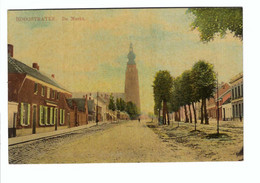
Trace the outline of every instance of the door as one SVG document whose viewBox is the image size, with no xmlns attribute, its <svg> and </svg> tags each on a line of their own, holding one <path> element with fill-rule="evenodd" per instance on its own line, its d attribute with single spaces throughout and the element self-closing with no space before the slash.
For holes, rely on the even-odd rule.
<svg viewBox="0 0 260 183">
<path fill-rule="evenodd" d="M 36 105 L 33 105 L 33 113 L 32 126 L 32 133 L 35 134 L 36 132 L 36 121 L 37 107 Z"/>
<path fill-rule="evenodd" d="M 225 108 L 223 108 L 223 116 L 224 116 L 223 120 L 225 121 Z"/>
</svg>

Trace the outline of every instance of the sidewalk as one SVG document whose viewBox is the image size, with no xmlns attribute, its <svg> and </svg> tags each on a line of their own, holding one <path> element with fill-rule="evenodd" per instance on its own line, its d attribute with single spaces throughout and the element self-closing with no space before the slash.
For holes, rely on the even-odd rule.
<svg viewBox="0 0 260 183">
<path fill-rule="evenodd" d="M 32 141 L 42 139 L 48 137 L 52 137 L 61 135 L 75 131 L 81 130 L 82 129 L 89 128 L 96 125 L 96 123 L 93 123 L 89 124 L 76 127 L 73 127 L 61 130 L 53 131 L 44 133 L 34 134 L 29 135 L 25 136 L 10 138 L 8 140 L 8 145 L 10 146 L 18 144 Z M 101 125 L 99 124 L 111 123 L 111 121 L 107 121 L 105 122 L 100 122 L 97 124 Z"/>
</svg>

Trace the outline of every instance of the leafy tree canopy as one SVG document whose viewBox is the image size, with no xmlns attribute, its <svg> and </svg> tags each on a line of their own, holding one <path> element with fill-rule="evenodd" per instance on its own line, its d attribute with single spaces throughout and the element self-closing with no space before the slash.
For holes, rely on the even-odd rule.
<svg viewBox="0 0 260 183">
<path fill-rule="evenodd" d="M 187 12 L 192 14 L 195 16 L 193 21 L 191 25 L 192 29 L 192 30 L 197 29 L 200 33 L 200 38 L 202 42 L 208 42 L 214 39 L 215 35 L 219 34 L 222 38 L 226 35 L 227 31 L 234 33 L 234 36 L 240 38 L 242 41 L 243 37 L 243 21 L 242 8 L 188 8 Z"/>
<path fill-rule="evenodd" d="M 130 101 L 131 102 L 127 102 L 126 105 L 126 111 L 129 115 L 131 119 L 135 119 L 139 114 L 139 112 L 136 105 L 132 102 Z"/>
<path fill-rule="evenodd" d="M 108 108 L 113 111 L 117 110 L 116 109 L 116 105 L 115 104 L 113 95 L 111 93 L 110 97 L 109 104 Z"/>
<path fill-rule="evenodd" d="M 201 60 L 194 64 L 194 65 L 191 72 L 192 86 L 193 96 L 196 100 L 209 98 L 213 96 L 214 91 L 216 87 L 216 75 L 213 69 L 214 68 L 213 65 L 204 61 Z"/>
</svg>

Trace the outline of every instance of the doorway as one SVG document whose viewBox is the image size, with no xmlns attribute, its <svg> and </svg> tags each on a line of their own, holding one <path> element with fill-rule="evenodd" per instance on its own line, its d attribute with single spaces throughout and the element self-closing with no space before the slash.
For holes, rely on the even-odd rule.
<svg viewBox="0 0 260 183">
<path fill-rule="evenodd" d="M 32 134 L 36 134 L 36 122 L 37 118 L 36 120 L 37 116 L 37 106 L 35 105 L 33 105 L 33 114 L 32 118 L 33 116 L 32 123 Z"/>
</svg>

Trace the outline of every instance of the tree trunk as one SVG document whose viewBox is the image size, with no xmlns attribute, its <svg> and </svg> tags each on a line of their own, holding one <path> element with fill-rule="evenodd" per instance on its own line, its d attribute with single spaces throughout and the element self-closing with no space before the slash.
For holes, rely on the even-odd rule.
<svg viewBox="0 0 260 183">
<path fill-rule="evenodd" d="M 167 106 L 166 101 L 163 101 L 163 124 L 166 125 L 166 120 Z"/>
<path fill-rule="evenodd" d="M 196 125 L 197 121 L 196 116 L 196 110 L 194 104 L 194 102 L 192 102 L 193 110 L 194 114 L 194 118 L 195 128 L 195 132 L 196 130 Z"/>
<path fill-rule="evenodd" d="M 190 123 L 192 123 L 192 114 L 190 105 L 192 104 L 187 105 L 189 106 L 190 119 Z"/>
<path fill-rule="evenodd" d="M 169 113 L 167 109 L 167 115 L 168 125 L 170 125 Z"/>
<path fill-rule="evenodd" d="M 178 112 L 179 116 L 178 121 L 181 121 L 180 108 L 179 108 Z"/>
<path fill-rule="evenodd" d="M 186 123 L 190 120 L 188 118 L 186 105 L 184 105 L 185 117 L 185 123 Z"/>
<path fill-rule="evenodd" d="M 161 110 L 159 108 L 158 115 L 158 123 L 160 126 L 160 112 Z"/>
<path fill-rule="evenodd" d="M 206 99 L 204 99 L 204 112 L 205 120 L 205 124 L 209 124 L 208 116 L 206 106 Z"/>
<path fill-rule="evenodd" d="M 201 124 L 203 124 L 203 118 L 204 120 L 203 111 L 203 105 L 204 103 L 202 98 L 201 105 Z"/>
</svg>

